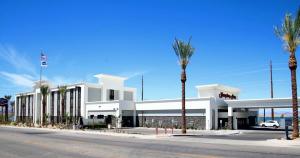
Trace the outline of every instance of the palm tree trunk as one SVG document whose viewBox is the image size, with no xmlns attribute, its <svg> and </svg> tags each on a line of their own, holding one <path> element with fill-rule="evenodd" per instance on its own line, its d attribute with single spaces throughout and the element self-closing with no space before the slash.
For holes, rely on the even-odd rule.
<svg viewBox="0 0 300 158">
<path fill-rule="evenodd" d="M 5 108 L 5 122 L 8 122 L 8 105 L 6 105 Z"/>
<path fill-rule="evenodd" d="M 61 117 L 62 115 L 61 122 L 64 123 L 65 112 L 64 109 L 64 104 L 65 100 L 64 102 L 64 96 L 62 96 L 62 102 L 61 106 L 62 110 Z"/>
<path fill-rule="evenodd" d="M 1 108 L 1 122 L 3 122 L 3 117 L 4 119 L 3 112 L 3 105 Z"/>
<path fill-rule="evenodd" d="M 42 121 L 42 126 L 46 125 L 45 124 L 45 121 L 46 117 L 45 119 L 46 109 L 46 99 L 47 101 L 46 96 L 43 96 L 42 105 L 42 109 L 43 107 L 42 112 L 42 119 L 41 123 Z"/>
<path fill-rule="evenodd" d="M 182 134 L 186 134 L 186 117 L 185 102 L 185 87 L 186 77 L 186 73 L 185 69 L 182 69 L 181 77 L 182 87 Z"/>
<path fill-rule="evenodd" d="M 291 72 L 291 76 L 292 92 L 292 100 L 293 118 L 293 130 L 292 137 L 295 138 L 299 137 L 298 119 L 298 106 L 297 89 L 296 72 L 297 67 L 297 63 L 296 58 L 294 53 L 291 53 L 289 60 L 289 67 Z"/>
</svg>

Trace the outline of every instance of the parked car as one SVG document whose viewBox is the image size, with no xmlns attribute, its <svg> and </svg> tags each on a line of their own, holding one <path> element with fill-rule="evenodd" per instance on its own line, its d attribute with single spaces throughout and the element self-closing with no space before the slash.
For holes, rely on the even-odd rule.
<svg viewBox="0 0 300 158">
<path fill-rule="evenodd" d="M 278 122 L 274 120 L 270 120 L 265 122 L 260 123 L 260 126 L 263 127 L 271 127 L 278 128 L 280 126 Z"/>
</svg>

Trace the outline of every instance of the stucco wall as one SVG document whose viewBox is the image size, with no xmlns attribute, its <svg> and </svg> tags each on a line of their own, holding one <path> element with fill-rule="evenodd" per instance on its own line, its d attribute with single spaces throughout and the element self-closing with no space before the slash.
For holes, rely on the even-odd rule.
<svg viewBox="0 0 300 158">
<path fill-rule="evenodd" d="M 179 116 L 139 116 L 138 119 L 137 126 L 144 127 L 156 127 L 165 128 L 163 127 L 172 128 L 170 127 L 177 128 L 181 128 L 181 117 Z M 187 124 L 187 128 L 192 129 L 205 129 L 206 127 L 206 120 L 205 116 L 187 116 L 186 118 Z"/>
</svg>

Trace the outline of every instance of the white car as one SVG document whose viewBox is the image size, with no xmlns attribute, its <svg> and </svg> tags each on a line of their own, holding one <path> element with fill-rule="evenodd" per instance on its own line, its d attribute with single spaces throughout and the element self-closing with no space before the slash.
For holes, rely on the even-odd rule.
<svg viewBox="0 0 300 158">
<path fill-rule="evenodd" d="M 271 127 L 278 128 L 280 126 L 278 122 L 274 120 L 270 120 L 265 122 L 260 123 L 260 126 L 263 127 Z"/>
</svg>

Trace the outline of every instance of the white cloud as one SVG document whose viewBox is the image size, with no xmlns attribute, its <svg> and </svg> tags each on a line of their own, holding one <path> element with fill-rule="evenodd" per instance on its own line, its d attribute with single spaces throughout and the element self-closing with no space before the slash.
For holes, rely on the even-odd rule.
<svg viewBox="0 0 300 158">
<path fill-rule="evenodd" d="M 32 87 L 34 83 L 33 79 L 34 77 L 27 74 L 20 74 L 5 72 L 1 71 L 0 74 L 2 77 L 3 78 L 12 83 L 15 85 L 25 87 L 30 88 Z"/>
<path fill-rule="evenodd" d="M 27 72 L 33 75 L 37 75 L 36 70 L 34 66 L 28 59 L 25 55 L 18 52 L 14 47 L 1 44 L 0 45 L 0 58 L 8 63 L 16 69 L 18 70 L 22 70 Z"/>
</svg>

